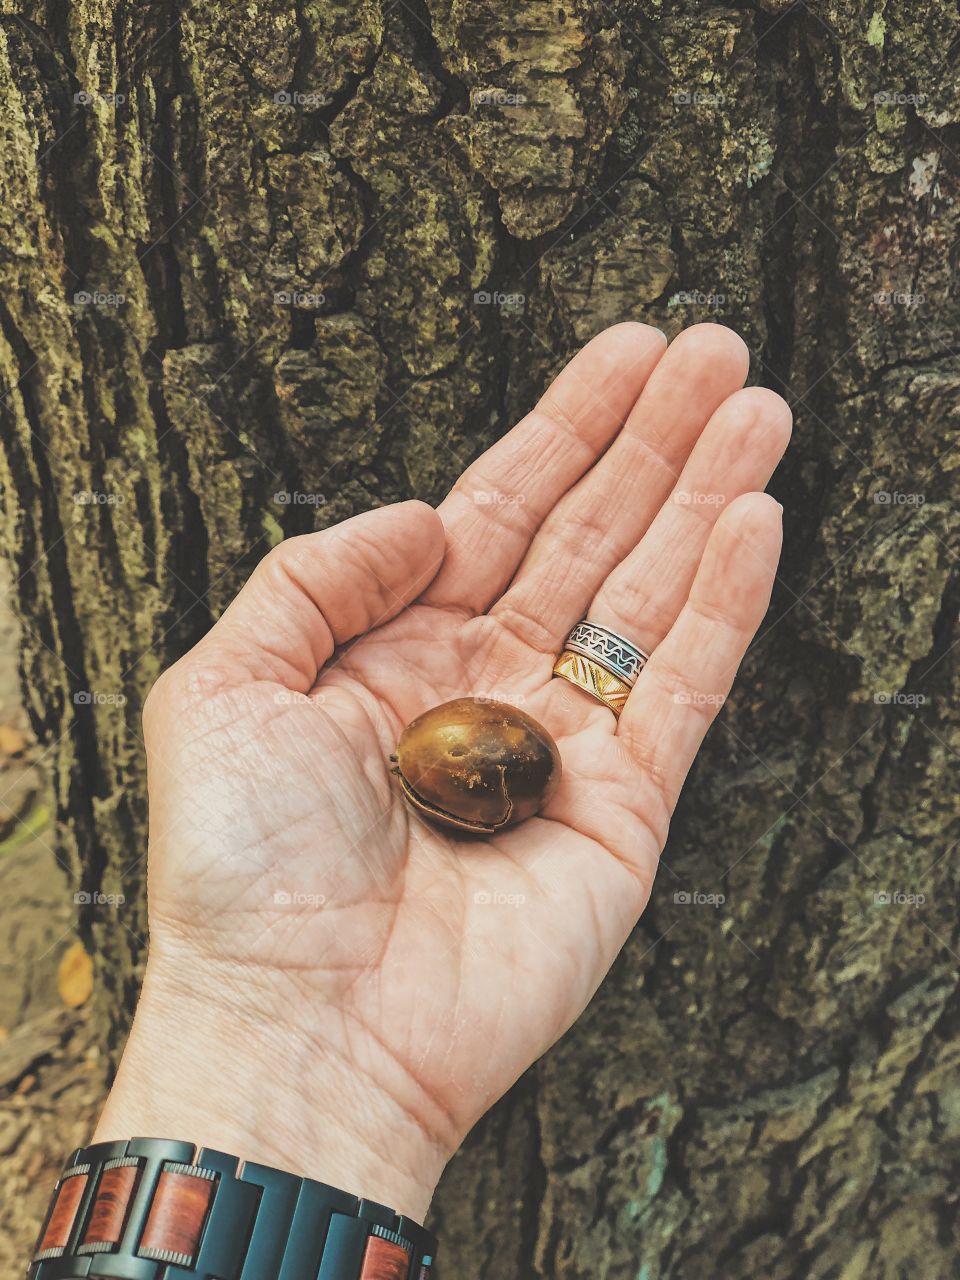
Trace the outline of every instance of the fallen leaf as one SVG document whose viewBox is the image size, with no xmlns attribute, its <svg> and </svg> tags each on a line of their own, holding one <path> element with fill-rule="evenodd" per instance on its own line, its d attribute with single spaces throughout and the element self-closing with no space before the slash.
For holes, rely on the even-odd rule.
<svg viewBox="0 0 960 1280">
<path fill-rule="evenodd" d="M 92 960 L 80 941 L 75 941 L 62 956 L 58 971 L 58 990 L 65 1005 L 70 1008 L 80 1007 L 89 999 L 93 989 L 93 967 Z"/>
<path fill-rule="evenodd" d="M 13 757 L 20 755 L 26 750 L 29 744 L 29 740 L 25 733 L 12 724 L 0 724 L 0 756 Z"/>
</svg>

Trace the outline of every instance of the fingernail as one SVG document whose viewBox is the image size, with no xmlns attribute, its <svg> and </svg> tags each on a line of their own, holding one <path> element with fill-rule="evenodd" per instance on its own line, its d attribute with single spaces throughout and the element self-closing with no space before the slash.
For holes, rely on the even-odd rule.
<svg viewBox="0 0 960 1280">
<path fill-rule="evenodd" d="M 665 343 L 669 344 L 669 339 L 665 331 L 659 328 L 652 326 L 664 339 Z"/>
</svg>

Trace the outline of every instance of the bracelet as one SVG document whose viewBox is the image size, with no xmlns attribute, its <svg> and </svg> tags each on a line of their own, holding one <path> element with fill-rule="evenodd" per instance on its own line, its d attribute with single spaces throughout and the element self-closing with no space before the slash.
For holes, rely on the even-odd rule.
<svg viewBox="0 0 960 1280">
<path fill-rule="evenodd" d="M 117 1280 L 430 1280 L 437 1240 L 419 1224 L 373 1201 L 360 1199 L 325 1184 L 184 1142 L 139 1138 L 99 1144 L 75 1151 L 58 1182 L 28 1272 L 28 1280 L 84 1280 L 101 1277 Z"/>
</svg>

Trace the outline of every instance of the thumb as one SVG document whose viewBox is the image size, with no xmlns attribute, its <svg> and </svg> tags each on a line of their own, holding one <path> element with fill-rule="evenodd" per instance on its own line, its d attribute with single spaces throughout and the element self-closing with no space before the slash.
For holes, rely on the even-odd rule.
<svg viewBox="0 0 960 1280">
<path fill-rule="evenodd" d="M 193 652 L 207 660 L 228 658 L 244 678 L 274 680 L 303 693 L 308 691 L 335 648 L 394 617 L 427 587 L 444 559 L 445 537 L 442 522 L 433 508 L 423 502 L 409 501 L 366 512 L 325 530 L 284 540 L 265 556 L 233 602 Z"/>
</svg>

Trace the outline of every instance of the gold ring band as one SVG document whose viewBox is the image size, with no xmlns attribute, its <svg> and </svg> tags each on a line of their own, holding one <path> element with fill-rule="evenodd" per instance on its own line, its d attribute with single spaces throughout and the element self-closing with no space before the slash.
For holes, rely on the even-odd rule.
<svg viewBox="0 0 960 1280">
<path fill-rule="evenodd" d="M 591 659 L 576 653 L 564 650 L 556 661 L 553 668 L 553 675 L 564 679 L 580 688 L 606 706 L 619 718 L 632 687 L 624 680 L 610 672 Z"/>
</svg>

